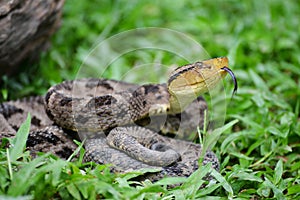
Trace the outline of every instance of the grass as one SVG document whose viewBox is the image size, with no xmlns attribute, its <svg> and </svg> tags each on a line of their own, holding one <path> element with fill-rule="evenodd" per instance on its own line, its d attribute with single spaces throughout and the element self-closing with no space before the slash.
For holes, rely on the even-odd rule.
<svg viewBox="0 0 300 200">
<path fill-rule="evenodd" d="M 300 125 L 299 121 L 300 99 L 300 70 L 299 27 L 300 5 L 295 1 L 205 1 L 198 2 L 166 1 L 153 3 L 149 1 L 133 1 L 129 3 L 124 1 L 79 1 L 76 5 L 67 0 L 64 8 L 63 23 L 61 28 L 52 39 L 52 48 L 42 55 L 40 62 L 34 66 L 28 66 L 18 76 L 13 78 L 2 76 L 1 95 L 2 100 L 12 99 L 35 94 L 44 94 L 49 86 L 65 79 L 73 79 L 90 48 L 98 42 L 123 31 L 140 27 L 163 27 L 184 32 L 203 45 L 211 57 L 229 56 L 230 66 L 237 76 L 239 84 L 238 93 L 227 106 L 226 124 L 236 119 L 240 121 L 221 134 L 213 149 L 221 160 L 221 173 L 212 172 L 217 180 L 215 184 L 211 184 L 206 188 L 198 190 L 200 182 L 199 177 L 211 170 L 204 167 L 187 179 L 182 187 L 167 190 L 166 185 L 180 180 L 167 179 L 155 184 L 148 181 L 132 186 L 129 178 L 137 174 L 118 175 L 109 173 L 109 168 L 101 165 L 95 166 L 91 163 L 83 164 L 79 161 L 71 162 L 64 161 L 47 154 L 32 160 L 26 151 L 19 151 L 12 154 L 12 149 L 7 151 L 3 146 L 0 151 L 0 195 L 17 196 L 21 199 L 35 198 L 92 199 L 96 198 L 127 199 L 173 199 L 190 199 L 208 196 L 218 199 L 261 199 L 298 199 L 300 195 Z M 104 74 L 108 78 L 119 78 L 136 63 L 160 62 L 167 65 L 179 64 L 183 61 L 167 53 L 159 51 L 137 52 L 121 58 Z M 225 83 L 226 93 L 229 97 L 232 84 L 228 78 Z"/>
</svg>

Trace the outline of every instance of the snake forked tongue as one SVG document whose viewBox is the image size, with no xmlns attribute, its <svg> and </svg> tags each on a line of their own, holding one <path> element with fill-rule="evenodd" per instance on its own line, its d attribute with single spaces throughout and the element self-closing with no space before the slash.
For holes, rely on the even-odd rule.
<svg viewBox="0 0 300 200">
<path fill-rule="evenodd" d="M 227 67 L 222 67 L 221 69 L 227 72 L 228 72 L 232 79 L 234 83 L 234 89 L 232 95 L 232 96 L 237 92 L 238 86 L 238 85 L 236 77 L 231 69 Z"/>
</svg>

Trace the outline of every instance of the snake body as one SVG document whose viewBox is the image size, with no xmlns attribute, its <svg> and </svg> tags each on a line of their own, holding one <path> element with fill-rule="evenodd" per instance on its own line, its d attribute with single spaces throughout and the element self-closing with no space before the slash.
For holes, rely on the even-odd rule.
<svg viewBox="0 0 300 200">
<path fill-rule="evenodd" d="M 222 57 L 186 65 L 174 70 L 166 84 L 150 84 L 141 86 L 119 81 L 89 78 L 63 82 L 50 88 L 44 98 L 45 113 L 54 122 L 53 126 L 73 137 L 74 132 L 79 134 L 80 139 L 85 139 L 86 160 L 92 160 L 101 163 L 112 163 L 115 171 L 125 171 L 146 168 L 154 168 L 162 170 L 158 176 L 170 175 L 175 176 L 188 176 L 198 168 L 198 159 L 202 150 L 200 145 L 177 139 L 170 138 L 156 133 L 164 133 L 177 132 L 185 137 L 203 123 L 203 113 L 206 108 L 206 103 L 200 95 L 216 85 L 226 74 L 228 63 L 227 58 Z M 213 168 L 218 169 L 219 165 L 218 159 L 211 151 L 207 151 L 204 158 L 204 164 L 211 163 Z M 196 115 L 201 117 L 191 125 L 186 122 Z M 2 106 L 2 114 L 9 111 Z"/>
</svg>

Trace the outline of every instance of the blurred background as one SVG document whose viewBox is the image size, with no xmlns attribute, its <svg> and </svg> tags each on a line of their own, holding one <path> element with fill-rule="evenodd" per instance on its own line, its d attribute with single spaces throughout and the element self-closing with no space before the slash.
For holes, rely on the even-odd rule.
<svg viewBox="0 0 300 200">
<path fill-rule="evenodd" d="M 289 87 L 297 88 L 293 81 L 299 77 L 299 19 L 299 5 L 294 1 L 283 2 L 279 1 L 253 1 L 249 2 L 231 1 L 221 1 L 213 2 L 204 0 L 199 2 L 189 1 L 130 1 L 116 1 L 94 0 L 89 2 L 83 1 L 73 2 L 65 1 L 60 28 L 51 39 L 51 45 L 48 50 L 43 52 L 38 63 L 26 65 L 22 64 L 17 74 L 13 78 L 2 74 L 1 95 L 2 100 L 15 98 L 34 94 L 43 94 L 49 86 L 67 79 L 74 79 L 77 71 L 91 49 L 100 42 L 118 33 L 132 29 L 146 27 L 161 27 L 183 32 L 202 45 L 211 57 L 228 56 L 230 60 L 230 64 L 239 77 L 241 85 L 253 85 L 250 75 L 253 70 L 260 75 L 273 90 L 286 96 L 299 94 L 299 90 L 291 94 Z M 165 56 L 158 52 L 153 51 L 147 55 L 135 55 L 118 62 L 125 71 L 130 68 L 137 62 L 145 63 L 155 60 L 165 64 L 182 64 L 170 60 L 170 56 Z M 287 83 L 281 84 L 285 76 L 288 76 Z M 117 72 L 112 72 L 106 74 L 108 78 Z M 278 75 L 277 80 L 271 78 Z M 287 98 L 293 103 L 293 98 Z M 101 67 L 101 63 L 97 64 Z"/>
</svg>

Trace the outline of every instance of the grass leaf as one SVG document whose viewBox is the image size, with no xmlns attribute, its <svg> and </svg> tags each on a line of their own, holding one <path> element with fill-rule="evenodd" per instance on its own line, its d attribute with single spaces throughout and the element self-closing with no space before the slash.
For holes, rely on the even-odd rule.
<svg viewBox="0 0 300 200">
<path fill-rule="evenodd" d="M 269 197 L 271 193 L 270 194 L 270 190 L 272 190 L 274 194 L 274 197 L 277 199 L 283 199 L 281 200 L 287 199 L 284 196 L 282 191 L 277 187 L 267 178 L 265 178 L 265 180 L 262 185 L 259 189 L 262 195 L 266 197 Z"/>
<path fill-rule="evenodd" d="M 37 184 L 33 181 L 29 181 L 29 180 L 33 180 L 33 178 L 36 174 L 36 168 L 44 164 L 44 158 L 47 156 L 45 155 L 40 157 L 39 157 L 28 163 L 23 165 L 21 169 L 19 171 L 15 172 L 9 188 L 8 189 L 7 193 L 8 195 L 17 196 L 21 195 L 26 194 L 26 193 L 32 185 Z"/>
<path fill-rule="evenodd" d="M 221 174 L 215 170 L 212 170 L 211 174 L 219 183 L 220 181 L 221 186 L 228 192 L 228 198 L 233 198 L 234 195 L 233 190 L 231 186 Z"/>
<path fill-rule="evenodd" d="M 192 174 L 180 188 L 185 196 L 185 198 L 191 198 L 191 199 L 195 198 L 196 193 L 199 189 L 205 182 L 204 180 L 203 180 L 206 175 L 212 171 L 211 163 L 208 164 L 203 166 L 202 165 Z"/>
<path fill-rule="evenodd" d="M 66 187 L 68 191 L 72 196 L 74 199 L 80 200 L 81 198 L 81 197 L 80 193 L 75 185 L 75 183 L 74 185 L 71 181 L 71 183 L 66 186 Z"/>
<path fill-rule="evenodd" d="M 186 177 L 166 177 L 162 179 L 157 181 L 157 182 L 154 183 L 154 185 L 173 185 L 177 184 L 184 183 L 188 180 L 187 179 Z"/>
<path fill-rule="evenodd" d="M 16 136 L 12 141 L 11 146 L 9 149 L 10 154 L 10 158 L 11 162 L 15 162 L 18 158 L 22 156 L 22 153 L 26 146 L 26 142 L 29 134 L 31 119 L 29 112 L 26 121 L 22 124 L 17 132 Z"/>
<path fill-rule="evenodd" d="M 269 90 L 267 85 L 263 79 L 254 71 L 251 68 L 249 71 L 249 74 L 252 80 L 256 86 L 258 88 L 262 90 L 263 91 L 267 91 Z"/>
<path fill-rule="evenodd" d="M 274 172 L 275 170 L 274 177 L 274 184 L 276 185 L 281 181 L 283 172 L 283 164 L 282 159 L 278 159 L 280 160 L 277 162 Z"/>
<path fill-rule="evenodd" d="M 206 135 L 204 142 L 202 151 L 202 155 L 200 156 L 204 156 L 204 154 L 210 147 L 211 149 L 212 144 L 213 144 L 217 141 L 221 134 L 230 128 L 235 124 L 239 121 L 238 120 L 234 120 L 230 122 L 221 127 L 214 130 L 211 133 L 207 134 Z"/>
</svg>

